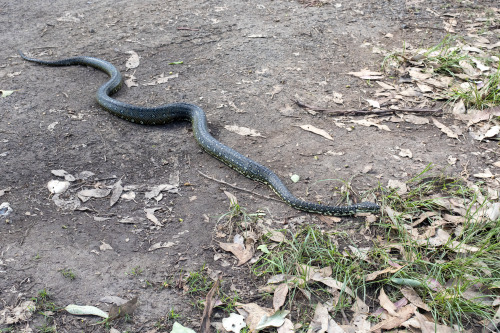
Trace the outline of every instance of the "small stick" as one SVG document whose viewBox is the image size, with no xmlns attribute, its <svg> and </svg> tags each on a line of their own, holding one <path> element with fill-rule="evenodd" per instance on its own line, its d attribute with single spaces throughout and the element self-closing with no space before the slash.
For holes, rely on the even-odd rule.
<svg viewBox="0 0 500 333">
<path fill-rule="evenodd" d="M 231 187 L 238 190 L 242 191 L 258 196 L 262 197 L 269 200 L 273 200 L 275 201 L 282 202 L 282 200 L 273 198 L 268 196 L 257 193 L 250 190 L 238 187 L 234 185 L 228 183 L 222 180 L 218 180 L 218 179 L 212 177 L 205 174 L 200 171 L 198 171 L 201 175 L 209 179 L 217 182 Z"/>
<path fill-rule="evenodd" d="M 356 115 L 373 114 L 377 114 L 382 115 L 387 113 L 402 112 L 432 113 L 443 112 L 442 108 L 436 109 L 386 109 L 362 110 L 339 110 L 323 108 L 308 105 L 301 102 L 297 100 L 292 100 L 296 105 L 302 108 L 306 108 L 315 111 L 328 113 L 338 115 Z"/>
<path fill-rule="evenodd" d="M 195 31 L 199 31 L 199 29 L 197 29 L 186 27 L 177 27 L 177 30 L 182 30 Z"/>
</svg>

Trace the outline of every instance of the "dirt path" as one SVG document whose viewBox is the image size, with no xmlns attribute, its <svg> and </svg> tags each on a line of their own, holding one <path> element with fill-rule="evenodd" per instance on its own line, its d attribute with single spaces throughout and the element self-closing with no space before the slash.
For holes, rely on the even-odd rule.
<svg viewBox="0 0 500 333">
<path fill-rule="evenodd" d="M 352 180 L 352 187 L 360 193 L 392 179 L 404 180 L 433 163 L 435 170 L 452 174 L 480 172 L 492 157 L 487 152 L 495 145 L 474 141 L 466 134 L 459 141 L 448 138 L 434 126 L 405 123 L 387 123 L 391 131 L 351 124 L 348 118 L 309 113 L 293 104 L 293 98 L 324 107 L 354 109 L 366 106 L 366 94 L 376 88 L 346 73 L 367 67 L 378 71 L 381 58 L 363 43 L 399 48 L 404 41 L 427 46 L 443 38 L 445 30 L 415 29 L 418 25 L 433 26 L 435 18 L 433 12 L 474 10 L 473 6 L 437 1 L 427 2 L 424 8 L 398 1 L 334 2 L 312 7 L 295 1 L 168 1 L 141 1 L 53 1 L 41 1 L 35 8 L 29 1 L 3 1 L 0 7 L 0 29 L 3 44 L 0 53 L 0 89 L 16 90 L 12 95 L 0 99 L 0 190 L 8 189 L 0 200 L 9 203 L 14 212 L 0 226 L 0 309 L 30 298 L 45 288 L 57 304 L 98 304 L 102 296 L 113 295 L 128 298 L 139 294 L 140 304 L 132 323 L 122 324 L 137 332 L 149 329 L 173 307 L 196 327 L 199 316 L 181 290 L 148 287 L 148 283 L 159 285 L 174 273 L 207 267 L 223 271 L 226 279 L 238 284 L 243 297 L 251 297 L 255 288 L 247 270 L 225 267 L 213 260 L 212 233 L 217 218 L 228 210 L 229 202 L 222 189 L 230 190 L 249 211 L 261 209 L 278 224 L 293 216 L 305 216 L 305 223 L 319 223 L 317 216 L 298 212 L 282 203 L 243 193 L 203 177 L 200 172 L 264 195 L 274 195 L 267 187 L 248 180 L 199 150 L 188 124 L 180 123 L 155 127 L 139 126 L 112 116 L 95 105 L 94 93 L 106 79 L 104 74 L 87 67 L 50 68 L 26 63 L 16 53 L 17 48 L 46 60 L 84 54 L 112 61 L 126 76 L 135 76 L 138 87 L 123 88 L 115 97 L 129 103 L 152 106 L 172 102 L 189 102 L 201 106 L 207 113 L 212 134 L 219 140 L 274 170 L 297 196 L 313 201 L 336 202 L 340 198 L 334 189 L 343 183 L 321 179 Z M 62 169 L 75 176 L 89 170 L 93 176 L 71 182 L 70 194 L 83 189 L 109 188 L 119 181 L 137 194 L 133 200 L 121 199 L 110 208 L 109 198 L 92 198 L 75 210 L 58 208 L 45 185 L 52 179 L 64 180 L 50 172 Z M 61 332 L 82 331 L 95 332 L 105 329 L 89 325 L 95 322 L 60 314 L 55 319 Z M 161 200 L 144 198 L 151 187 L 178 183 L 178 193 L 163 192 Z M 242 126 L 257 130 L 262 136 L 244 137 L 225 129 L 226 125 Z M 308 124 L 327 130 L 333 141 L 305 131 L 297 126 Z M 140 55 L 138 68 L 125 70 L 130 50 Z M 157 242 L 173 242 L 172 246 L 152 251 L 147 250 Z M 147 218 L 145 209 L 155 208 L 156 224 Z M 62 269 L 72 270 L 77 278 L 70 280 L 61 274 Z M 343 94 L 343 105 L 334 104 L 334 91 Z M 397 156 L 402 148 L 413 152 L 412 158 Z M 289 180 L 292 173 L 302 176 L 298 184 Z M 449 155 L 459 160 L 452 166 L 447 162 Z M 104 242 L 113 249 L 102 250 Z M 132 274 L 138 266 L 142 274 Z M 345 122 L 347 129 L 335 125 Z M 453 126 L 451 119 L 441 121 Z M 68 193 L 60 199 L 70 200 Z"/>
</svg>

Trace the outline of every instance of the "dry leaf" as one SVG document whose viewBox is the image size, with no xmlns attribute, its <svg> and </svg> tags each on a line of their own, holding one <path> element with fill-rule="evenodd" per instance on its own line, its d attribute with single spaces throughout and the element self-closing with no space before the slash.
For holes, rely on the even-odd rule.
<svg viewBox="0 0 500 333">
<path fill-rule="evenodd" d="M 154 214 L 155 211 L 161 209 L 161 207 L 155 207 L 151 208 L 144 208 L 145 213 L 147 218 L 156 225 L 160 227 L 162 227 L 163 226 Z"/>
<path fill-rule="evenodd" d="M 292 321 L 288 319 L 285 319 L 284 324 L 277 329 L 277 333 L 295 333 L 294 325 Z"/>
<path fill-rule="evenodd" d="M 132 51 L 125 52 L 131 55 L 127 61 L 125 65 L 127 69 L 133 69 L 138 67 L 140 62 L 139 57 L 139 56 L 136 52 Z"/>
<path fill-rule="evenodd" d="M 426 93 L 433 92 L 433 90 L 430 86 L 423 84 L 419 82 L 416 82 L 416 84 L 419 89 L 422 93 Z"/>
<path fill-rule="evenodd" d="M 427 118 L 413 115 L 403 115 L 403 119 L 407 122 L 419 125 L 428 124 L 429 122 L 429 120 Z"/>
<path fill-rule="evenodd" d="M 371 80 L 376 80 L 383 79 L 383 74 L 384 73 L 371 71 L 365 68 L 358 72 L 350 72 L 347 74 L 352 75 L 358 77 L 362 79 Z"/>
<path fill-rule="evenodd" d="M 14 308 L 6 307 L 0 311 L 0 324 L 4 324 L 9 325 L 24 321 L 28 321 L 34 312 L 35 314 L 36 306 L 33 300 L 28 300 L 30 301 L 25 301 L 20 304 Z"/>
<path fill-rule="evenodd" d="M 271 229 L 267 229 L 266 231 L 265 229 L 265 235 L 271 240 L 278 243 L 285 241 L 286 239 L 285 235 L 281 232 L 276 230 Z"/>
<path fill-rule="evenodd" d="M 113 185 L 112 190 L 112 194 L 110 200 L 110 207 L 112 207 L 118 201 L 122 194 L 123 190 L 121 179 L 120 179 Z"/>
<path fill-rule="evenodd" d="M 416 80 L 423 81 L 424 81 L 432 77 L 432 74 L 428 73 L 422 73 L 422 72 L 420 68 L 419 68 L 414 67 L 410 68 L 408 72 L 410 76 L 411 77 Z"/>
<path fill-rule="evenodd" d="M 462 99 L 458 99 L 460 100 L 456 103 L 455 104 L 452 111 L 453 114 L 464 114 L 466 113 L 466 109 L 464 103 Z"/>
<path fill-rule="evenodd" d="M 225 125 L 224 128 L 239 135 L 246 136 L 259 137 L 263 137 L 260 133 L 253 129 L 252 129 L 245 127 L 241 127 L 234 125 Z"/>
<path fill-rule="evenodd" d="M 386 185 L 390 188 L 396 189 L 396 193 L 399 195 L 403 195 L 404 194 L 408 191 L 406 183 L 400 181 L 398 180 L 392 179 L 388 181 L 388 185 Z"/>
<path fill-rule="evenodd" d="M 211 332 L 210 327 L 210 319 L 213 309 L 214 308 L 220 283 L 220 275 L 208 293 L 206 297 L 205 305 L 204 309 L 201 323 L 201 327 L 202 333 L 209 333 Z"/>
<path fill-rule="evenodd" d="M 365 280 L 368 281 L 372 281 L 374 280 L 380 275 L 388 273 L 395 273 L 402 268 L 390 267 L 384 268 L 386 269 L 373 272 L 367 275 L 366 276 Z"/>
<path fill-rule="evenodd" d="M 354 294 L 352 290 L 343 283 L 340 282 L 330 277 L 323 277 L 319 274 L 315 274 L 312 278 L 312 280 L 323 283 L 324 284 L 332 288 L 336 289 L 340 291 L 344 291 L 346 293 L 350 296 L 354 298 Z"/>
<path fill-rule="evenodd" d="M 308 125 L 304 125 L 298 126 L 304 130 L 311 132 L 324 137 L 329 140 L 332 140 L 333 142 L 333 139 L 326 131 L 307 124 Z"/>
<path fill-rule="evenodd" d="M 103 241 L 100 242 L 103 244 L 101 244 L 99 248 L 100 248 L 101 251 L 112 250 L 114 249 L 109 245 L 111 244 L 106 243 Z"/>
<path fill-rule="evenodd" d="M 407 327 L 411 326 L 420 329 L 422 333 L 433 333 L 437 332 L 442 333 L 456 333 L 457 331 L 447 326 L 442 325 L 426 320 L 428 319 L 417 311 L 415 313 L 415 317 L 412 318 L 403 323 L 402 322 L 402 326 Z"/>
<path fill-rule="evenodd" d="M 368 247 L 358 248 L 351 245 L 348 246 L 354 256 L 362 260 L 365 260 L 365 262 L 368 258 L 368 254 L 371 249 L 372 248 Z"/>
<path fill-rule="evenodd" d="M 458 135 L 449 128 L 435 119 L 436 118 L 431 117 L 435 126 L 437 127 L 449 137 L 453 138 L 458 139 Z"/>
<path fill-rule="evenodd" d="M 383 88 L 387 90 L 394 90 L 395 88 L 395 87 L 389 84 L 385 83 L 381 81 L 376 81 L 376 83 L 380 85 Z"/>
<path fill-rule="evenodd" d="M 328 328 L 328 325 L 330 317 L 327 309 L 323 304 L 319 303 L 318 303 L 316 307 L 314 315 L 312 320 L 309 326 L 307 333 L 323 333 L 327 332 Z"/>
<path fill-rule="evenodd" d="M 273 311 L 272 309 L 263 308 L 255 303 L 244 304 L 238 303 L 237 306 L 245 310 L 248 314 L 245 321 L 251 332 L 254 332 L 256 328 L 259 324 L 261 320 L 272 315 Z"/>
<path fill-rule="evenodd" d="M 409 287 L 405 287 L 400 290 L 404 297 L 410 302 L 416 306 L 426 311 L 431 311 L 430 307 L 426 304 L 425 304 L 417 293 L 413 288 Z"/>
<path fill-rule="evenodd" d="M 91 198 L 101 198 L 105 197 L 110 194 L 111 190 L 112 189 L 90 189 L 86 190 L 82 190 L 77 193 L 78 198 L 83 202 L 87 201 Z"/>
<path fill-rule="evenodd" d="M 494 175 L 493 175 L 489 169 L 490 168 L 486 168 L 484 172 L 480 173 L 477 173 L 473 175 L 474 177 L 479 178 L 492 178 L 496 176 Z"/>
<path fill-rule="evenodd" d="M 109 313 L 109 317 L 108 319 L 109 321 L 117 319 L 126 316 L 131 316 L 135 310 L 137 306 L 138 295 L 134 297 L 134 298 L 120 306 L 113 305 L 110 310 Z"/>
<path fill-rule="evenodd" d="M 398 93 L 401 95 L 407 97 L 417 97 L 421 95 L 421 93 L 412 88 L 408 88 Z"/>
<path fill-rule="evenodd" d="M 236 206 L 238 203 L 237 197 L 231 193 L 227 191 L 224 191 L 224 193 L 228 198 L 230 202 L 230 207 Z"/>
<path fill-rule="evenodd" d="M 387 125 L 381 125 L 377 123 L 367 119 L 362 119 L 360 120 L 352 120 L 350 121 L 354 123 L 360 125 L 369 127 L 370 126 L 374 126 L 380 129 L 387 131 L 391 131 Z"/>
<path fill-rule="evenodd" d="M 246 247 L 242 244 L 238 243 L 219 243 L 219 246 L 224 250 L 232 253 L 236 256 L 239 261 L 237 265 L 238 266 L 240 266 L 249 261 L 252 257 L 254 252 L 253 250 L 253 246 L 249 244 L 248 243 Z"/>
<path fill-rule="evenodd" d="M 391 301 L 385 293 L 384 289 L 382 288 L 381 288 L 379 296 L 379 301 L 381 306 L 392 316 L 398 316 L 396 312 L 397 309 L 393 302 Z"/>
<path fill-rule="evenodd" d="M 374 107 L 375 108 L 380 108 L 380 103 L 377 101 L 369 99 L 366 99 L 366 100 L 370 106 Z"/>
<path fill-rule="evenodd" d="M 66 181 L 72 182 L 76 180 L 76 178 L 75 177 L 64 170 L 51 170 L 51 173 L 56 176 L 63 177 L 64 177 Z"/>
<path fill-rule="evenodd" d="M 363 333 L 369 332 L 371 325 L 367 318 L 368 318 L 369 308 L 364 301 L 357 297 L 356 296 L 356 301 L 354 305 L 353 305 L 351 309 L 354 313 L 351 321 L 351 325 L 355 326 L 354 332 L 358 332 Z"/>
<path fill-rule="evenodd" d="M 342 222 L 342 219 L 340 217 L 330 216 L 325 216 L 321 215 L 317 217 L 323 222 L 331 226 L 334 224 L 332 223 L 338 223 Z"/>
<path fill-rule="evenodd" d="M 397 316 L 388 316 L 388 318 L 373 326 L 369 331 L 376 331 L 380 329 L 389 330 L 393 329 L 400 326 L 404 322 L 410 318 L 414 314 L 416 310 L 416 306 L 410 304 L 406 306 L 401 308 L 397 312 Z"/>
<path fill-rule="evenodd" d="M 175 243 L 171 242 L 157 242 L 149 247 L 148 251 L 150 252 L 161 248 L 167 248 L 175 245 Z"/>
<path fill-rule="evenodd" d="M 133 87 L 137 87 L 138 86 L 137 79 L 134 75 L 130 74 L 131 75 L 124 75 L 129 78 L 125 80 L 124 81 L 125 85 L 129 88 Z"/>
<path fill-rule="evenodd" d="M 284 304 L 289 290 L 288 285 L 287 283 L 283 283 L 279 285 L 278 286 L 274 292 L 273 303 L 273 307 L 275 311 L 278 311 L 283 304 Z"/>
<path fill-rule="evenodd" d="M 161 192 L 165 191 L 169 193 L 178 193 L 178 187 L 174 185 L 168 184 L 163 184 L 150 188 L 150 190 L 149 191 L 145 193 L 145 198 L 149 200 L 150 199 L 158 197 Z"/>
</svg>

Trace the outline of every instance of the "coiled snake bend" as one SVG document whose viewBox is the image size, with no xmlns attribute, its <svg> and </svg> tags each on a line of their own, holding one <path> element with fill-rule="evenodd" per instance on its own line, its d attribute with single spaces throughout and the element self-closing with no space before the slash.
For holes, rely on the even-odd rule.
<svg viewBox="0 0 500 333">
<path fill-rule="evenodd" d="M 82 56 L 53 61 L 46 61 L 28 57 L 19 51 L 20 56 L 25 60 L 43 65 L 56 66 L 87 65 L 109 74 L 110 79 L 97 90 L 97 101 L 100 106 L 112 114 L 130 122 L 148 125 L 157 125 L 180 120 L 187 120 L 192 123 L 193 131 L 196 140 L 203 150 L 227 165 L 250 179 L 267 184 L 282 200 L 294 208 L 304 211 L 326 215 L 341 216 L 353 215 L 360 212 L 378 212 L 380 208 L 377 204 L 370 202 L 364 202 L 347 206 L 331 206 L 303 201 L 293 195 L 275 173 L 268 168 L 246 157 L 216 140 L 208 131 L 206 116 L 203 110 L 196 105 L 184 103 L 175 103 L 154 107 L 141 107 L 125 103 L 109 97 L 121 88 L 122 82 L 122 77 L 120 73 L 111 63 L 97 58 Z"/>
</svg>

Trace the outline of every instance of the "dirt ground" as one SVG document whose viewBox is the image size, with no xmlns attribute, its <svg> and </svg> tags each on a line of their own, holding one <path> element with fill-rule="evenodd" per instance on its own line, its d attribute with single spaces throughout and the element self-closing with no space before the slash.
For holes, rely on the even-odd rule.
<svg viewBox="0 0 500 333">
<path fill-rule="evenodd" d="M 138 295 L 140 303 L 131 322 L 121 323 L 116 328 L 133 332 L 146 332 L 171 309 L 181 314 L 184 325 L 199 329 L 200 313 L 181 289 L 156 287 L 173 275 L 206 267 L 224 272 L 224 279 L 232 282 L 244 301 L 255 296 L 257 283 L 246 266 L 238 268 L 214 261 L 213 230 L 218 217 L 228 211 L 229 203 L 223 190 L 231 191 L 248 211 L 262 210 L 278 225 L 293 217 L 304 216 L 304 223 L 321 223 L 316 215 L 299 212 L 282 203 L 255 196 L 204 177 L 201 173 L 265 195 L 275 196 L 268 188 L 245 178 L 201 151 L 186 122 L 154 127 L 135 125 L 110 115 L 95 104 L 95 91 L 106 79 L 105 74 L 87 67 L 50 68 L 25 62 L 16 54 L 19 49 L 46 60 L 78 55 L 94 56 L 113 62 L 122 73 L 136 76 L 138 87 L 124 88 L 114 97 L 133 104 L 153 106 L 173 102 L 196 103 L 206 111 L 212 134 L 219 140 L 274 170 L 297 196 L 313 201 L 321 200 L 336 203 L 339 197 L 331 190 L 343 184 L 338 181 L 317 181 L 328 179 L 352 180 L 352 187 L 361 193 L 394 178 L 404 181 L 432 162 L 435 171 L 453 174 L 481 172 L 497 154 L 495 143 L 475 141 L 465 133 L 459 140 L 448 139 L 436 126 L 405 123 L 387 123 L 391 132 L 360 125 L 349 131 L 335 125 L 335 121 L 346 122 L 351 118 L 309 113 L 293 104 L 295 99 L 330 108 L 354 109 L 365 107 L 367 94 L 376 88 L 346 73 L 366 68 L 378 71 L 382 57 L 362 45 L 366 42 L 387 47 L 401 47 L 403 41 L 425 46 L 434 44 L 446 35 L 433 12 L 466 13 L 481 9 L 474 3 L 454 1 L 339 1 L 322 4 L 275 0 L 233 1 L 115 1 L 43 0 L 35 6 L 29 1 L 0 1 L 0 28 L 2 44 L 0 51 L 0 89 L 16 90 L 13 94 L 0 100 L 0 190 L 6 190 L 0 201 L 9 203 L 14 212 L 0 223 L 0 310 L 35 296 L 45 288 L 59 307 L 69 304 L 96 305 L 106 310 L 110 306 L 99 301 L 105 296 L 117 296 L 128 299 Z M 51 179 L 64 180 L 50 172 L 62 169 L 75 176 L 86 170 L 95 175 L 71 182 L 70 194 L 82 189 L 107 188 L 121 180 L 123 186 L 135 185 L 136 199 L 119 201 L 110 208 L 109 197 L 89 199 L 76 210 L 58 208 L 46 186 Z M 59 311 L 53 316 L 59 332 L 105 332 L 94 317 L 83 319 Z M 178 193 L 163 192 L 162 200 L 146 199 L 144 194 L 153 186 L 175 183 L 178 174 Z M 253 137 L 241 136 L 226 129 L 227 124 L 255 129 L 263 136 Z M 333 137 L 332 141 L 299 128 L 306 123 L 326 130 Z M 130 50 L 140 55 L 139 67 L 126 71 Z M 160 242 L 173 242 L 172 246 L 148 252 L 151 245 Z M 145 216 L 147 208 L 156 208 L 157 225 Z M 331 98 L 334 92 L 343 93 L 344 105 L 336 105 Z M 401 148 L 412 150 L 413 158 L 397 157 Z M 163 84 L 149 84 L 162 75 L 173 77 Z M 76 274 L 74 281 L 61 275 L 63 268 Z M 36 316 L 31 323 L 33 330 L 44 319 Z M 302 176 L 297 184 L 289 180 L 292 173 Z M 440 121 L 449 125 L 460 125 L 443 116 Z M 446 162 L 449 156 L 459 159 L 454 166 Z M 344 218 L 347 229 L 357 218 Z M 481 1 L 481 6 L 493 6 L 496 1 Z M 103 250 L 102 244 L 109 244 L 112 249 Z"/>
</svg>

